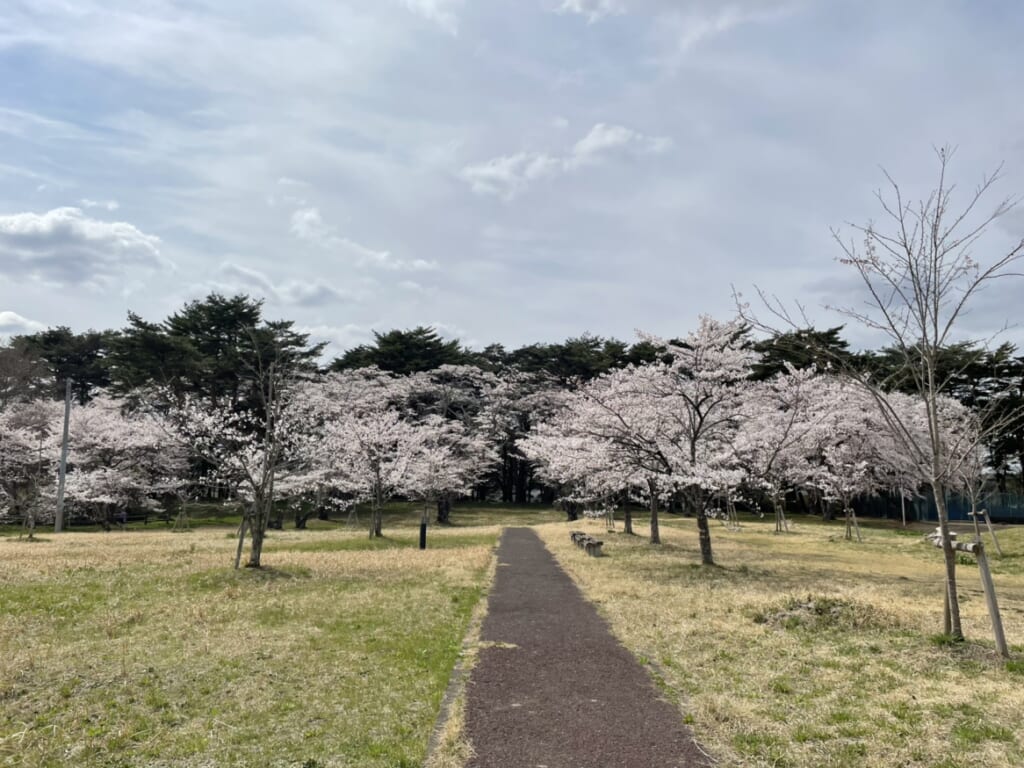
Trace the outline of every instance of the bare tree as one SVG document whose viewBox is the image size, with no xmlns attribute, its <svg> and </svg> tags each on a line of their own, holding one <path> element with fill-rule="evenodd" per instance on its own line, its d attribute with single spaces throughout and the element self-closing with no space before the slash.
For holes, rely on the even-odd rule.
<svg viewBox="0 0 1024 768">
<path fill-rule="evenodd" d="M 991 259 L 977 260 L 971 252 L 993 223 L 1015 208 L 1017 198 L 1001 198 L 990 210 L 981 208 L 1001 175 L 1001 166 L 983 178 L 960 207 L 953 206 L 956 187 L 946 176 L 955 150 L 948 146 L 935 149 L 939 166 L 938 183 L 925 199 L 908 201 L 898 183 L 883 169 L 889 186 L 876 194 L 884 213 L 883 224 L 850 225 L 854 233 L 848 240 L 836 229 L 832 233 L 843 252 L 840 262 L 855 269 L 867 297 L 861 307 L 830 307 L 865 327 L 885 336 L 900 360 L 899 376 L 909 378 L 927 416 L 925 438 L 907 422 L 888 396 L 885 383 L 847 366 L 843 370 L 872 394 L 890 430 L 916 464 L 934 496 L 944 556 L 947 604 L 945 630 L 954 638 L 963 639 L 956 585 L 956 553 L 950 537 L 946 490 L 956 485 L 959 466 L 972 451 L 963 433 L 949 433 L 942 411 L 955 376 L 963 370 L 943 371 L 940 362 L 945 349 L 962 340 L 961 324 L 971 303 L 982 289 L 1000 278 L 1020 275 L 1012 270 L 1024 253 L 1024 238 Z M 759 291 L 762 300 L 776 316 L 794 326 L 808 324 L 801 308 L 802 324 L 776 299 Z M 980 443 L 1005 424 L 982 415 L 983 428 L 968 438 Z M 978 345 L 978 357 L 986 352 L 986 343 Z M 768 328 L 745 312 L 760 328 Z M 973 358 L 964 361 L 964 368 L 977 360 Z"/>
</svg>

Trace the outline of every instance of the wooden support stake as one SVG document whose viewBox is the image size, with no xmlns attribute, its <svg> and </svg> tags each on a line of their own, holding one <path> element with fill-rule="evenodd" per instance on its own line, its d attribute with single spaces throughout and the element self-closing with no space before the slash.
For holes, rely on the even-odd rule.
<svg viewBox="0 0 1024 768">
<path fill-rule="evenodd" d="M 978 543 L 974 552 L 978 562 L 982 585 L 993 629 L 996 650 L 1005 658 L 1009 658 L 1009 651 L 1006 640 L 988 562 L 982 545 Z"/>
<path fill-rule="evenodd" d="M 1003 553 L 989 515 L 986 508 L 980 511 L 984 517 L 986 524 L 994 545 L 999 556 L 1002 557 Z"/>
<path fill-rule="evenodd" d="M 966 542 L 951 541 L 954 550 L 972 554 L 976 557 L 986 603 L 993 629 L 994 639 L 997 652 L 1005 658 L 1009 658 L 1009 653 L 990 569 L 982 542 Z M 946 633 L 950 632 L 949 617 L 949 608 L 950 596 L 946 594 Z M 942 545 L 937 531 L 928 537 L 937 547 Z"/>
</svg>

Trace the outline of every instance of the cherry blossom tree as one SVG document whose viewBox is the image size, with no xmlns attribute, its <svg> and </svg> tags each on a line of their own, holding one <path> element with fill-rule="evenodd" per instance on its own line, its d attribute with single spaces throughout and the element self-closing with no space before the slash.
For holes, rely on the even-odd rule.
<svg viewBox="0 0 1024 768">
<path fill-rule="evenodd" d="M 715 493 L 727 488 L 736 481 L 736 466 L 732 446 L 743 418 L 742 406 L 752 366 L 758 356 L 746 342 L 744 325 L 737 320 L 724 322 L 702 315 L 698 328 L 678 344 L 642 333 L 640 338 L 665 350 L 670 359 L 664 375 L 653 381 L 652 406 L 660 421 L 658 438 L 661 452 L 665 455 L 675 484 L 683 490 L 690 510 L 697 518 L 702 564 L 714 564 L 707 511 Z"/>
<path fill-rule="evenodd" d="M 147 498 L 175 493 L 187 483 L 188 457 L 183 443 L 173 439 L 171 430 L 159 412 L 130 408 L 129 403 L 100 394 L 84 406 L 74 409 L 70 427 L 70 444 L 69 463 L 74 469 L 68 474 L 66 494 L 69 501 L 93 513 L 104 527 L 109 527 L 111 510 L 119 510 L 124 514 L 129 508 L 142 506 Z"/>
<path fill-rule="evenodd" d="M 625 368 L 613 371 L 587 382 L 569 398 L 563 416 L 554 423 L 564 437 L 575 438 L 573 464 L 563 465 L 560 472 L 565 479 L 580 482 L 586 478 L 586 473 L 602 462 L 604 469 L 589 480 L 608 490 L 634 489 L 646 498 L 650 507 L 650 542 L 660 543 L 658 511 L 659 501 L 668 498 L 674 490 L 673 464 L 669 454 L 673 437 L 664 431 L 669 424 L 664 408 L 666 401 L 660 394 L 666 385 L 668 367 L 661 363 Z M 560 467 L 554 446 L 549 445 L 546 454 L 536 454 Z M 528 440 L 523 443 L 530 450 L 537 450 L 531 444 Z"/>
<path fill-rule="evenodd" d="M 277 342 L 271 334 L 253 332 L 253 343 L 260 345 L 260 354 L 255 357 L 250 371 L 255 401 L 252 407 L 243 407 L 241 403 L 220 402 L 204 396 L 178 395 L 167 392 L 157 399 L 176 433 L 184 441 L 191 453 L 211 465 L 215 478 L 228 482 L 245 501 L 234 566 L 239 567 L 246 534 L 252 536 L 247 567 L 259 568 L 267 529 L 273 518 L 276 501 L 304 490 L 309 481 L 308 462 L 312 451 L 308 445 L 315 437 L 316 408 L 310 407 L 303 366 L 289 352 L 286 344 Z"/>
<path fill-rule="evenodd" d="M 370 501 L 372 510 L 369 534 L 370 538 L 382 536 L 382 510 L 386 502 L 410 484 L 415 463 L 429 439 L 429 429 L 406 420 L 396 408 L 380 408 L 371 410 L 351 412 L 326 425 L 324 444 L 337 486 L 359 499 Z"/>
<path fill-rule="evenodd" d="M 439 504 L 444 499 L 450 500 L 454 496 L 467 494 L 485 470 L 495 459 L 494 451 L 481 435 L 469 432 L 462 422 L 432 415 L 415 423 L 423 438 L 418 445 L 407 446 L 413 453 L 401 490 L 404 495 L 424 502 L 423 524 L 427 523 L 427 503 Z M 447 522 L 448 518 L 439 516 L 439 523 Z"/>
<path fill-rule="evenodd" d="M 615 498 L 622 500 L 624 509 L 624 532 L 633 535 L 632 518 L 627 501 L 630 492 L 646 485 L 642 474 L 630 475 L 629 464 L 618 464 L 613 443 L 580 432 L 574 421 L 577 414 L 568 407 L 560 416 L 540 425 L 529 434 L 520 440 L 519 445 L 525 455 L 537 463 L 544 478 L 564 488 L 563 499 L 571 504 L 594 504 L 607 505 Z"/>
<path fill-rule="evenodd" d="M 547 473 L 567 480 L 597 482 L 612 490 L 640 485 L 651 507 L 651 543 L 660 543 L 658 500 L 683 490 L 690 509 L 696 516 L 703 564 L 714 564 L 707 514 L 708 506 L 715 494 L 736 485 L 740 476 L 732 446 L 743 414 L 740 408 L 751 364 L 757 357 L 744 343 L 742 325 L 701 317 L 699 328 L 679 343 L 641 334 L 646 343 L 664 351 L 665 360 L 615 370 L 583 384 L 567 401 L 564 411 L 534 438 L 521 441 L 525 450 L 545 462 Z M 566 453 L 559 456 L 559 436 Z M 605 468 L 603 473 L 592 472 L 599 465 Z"/>
<path fill-rule="evenodd" d="M 764 491 L 771 500 L 775 516 L 775 529 L 777 533 L 788 530 L 784 506 L 786 489 L 798 486 L 806 480 L 811 470 L 809 456 L 813 449 L 811 440 L 816 424 L 824 414 L 817 397 L 821 378 L 811 369 L 796 370 L 791 368 L 770 379 L 747 385 L 740 408 L 741 414 L 739 430 L 733 442 L 733 451 L 739 464 L 744 470 L 746 484 Z"/>
<path fill-rule="evenodd" d="M 60 438 L 60 421 L 62 410 L 60 404 L 49 400 L 37 399 L 11 403 L 0 411 L 0 517 L 20 521 L 31 539 L 37 524 L 52 514 L 53 506 L 50 502 L 50 492 L 55 481 Z"/>
<path fill-rule="evenodd" d="M 489 429 L 489 421 L 485 415 L 500 381 L 497 375 L 474 366 L 462 365 L 443 365 L 436 369 L 408 375 L 407 407 L 421 419 L 433 415 L 458 426 L 455 430 L 459 436 L 459 442 L 466 446 L 472 445 L 482 450 L 485 440 L 489 440 L 493 434 Z M 436 520 L 440 525 L 450 522 L 453 495 L 468 493 L 484 472 L 484 464 L 480 464 L 478 473 L 467 487 L 460 479 L 452 488 L 433 497 L 437 511 Z M 479 454 L 475 451 L 453 450 L 452 455 L 455 464 L 450 471 L 442 470 L 441 474 L 462 477 L 466 461 L 459 461 Z M 485 462 L 489 466 L 494 462 Z"/>
</svg>

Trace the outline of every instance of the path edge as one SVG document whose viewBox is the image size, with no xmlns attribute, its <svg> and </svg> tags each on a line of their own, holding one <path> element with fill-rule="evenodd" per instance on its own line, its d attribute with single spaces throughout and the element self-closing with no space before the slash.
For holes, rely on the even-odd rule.
<svg viewBox="0 0 1024 768">
<path fill-rule="evenodd" d="M 484 581 L 486 586 L 471 614 L 466 633 L 463 638 L 460 652 L 441 702 L 440 709 L 429 739 L 423 768 L 450 768 L 461 767 L 472 754 L 472 745 L 465 739 L 464 714 L 466 682 L 478 659 L 482 626 L 487 613 L 490 594 L 493 588 L 498 564 L 498 549 L 506 529 L 503 528 L 493 546 L 490 560 L 486 568 Z M 465 751 L 465 759 L 458 760 L 457 752 Z"/>
</svg>

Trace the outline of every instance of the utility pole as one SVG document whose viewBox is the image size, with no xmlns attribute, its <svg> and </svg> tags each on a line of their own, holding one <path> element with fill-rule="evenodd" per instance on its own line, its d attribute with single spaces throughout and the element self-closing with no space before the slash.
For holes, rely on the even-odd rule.
<svg viewBox="0 0 1024 768">
<path fill-rule="evenodd" d="M 63 532 L 64 522 L 64 498 L 67 460 L 69 441 L 69 427 L 72 391 L 72 381 L 70 376 L 66 381 L 65 403 L 62 441 L 59 468 L 55 523 L 55 533 Z"/>
</svg>

